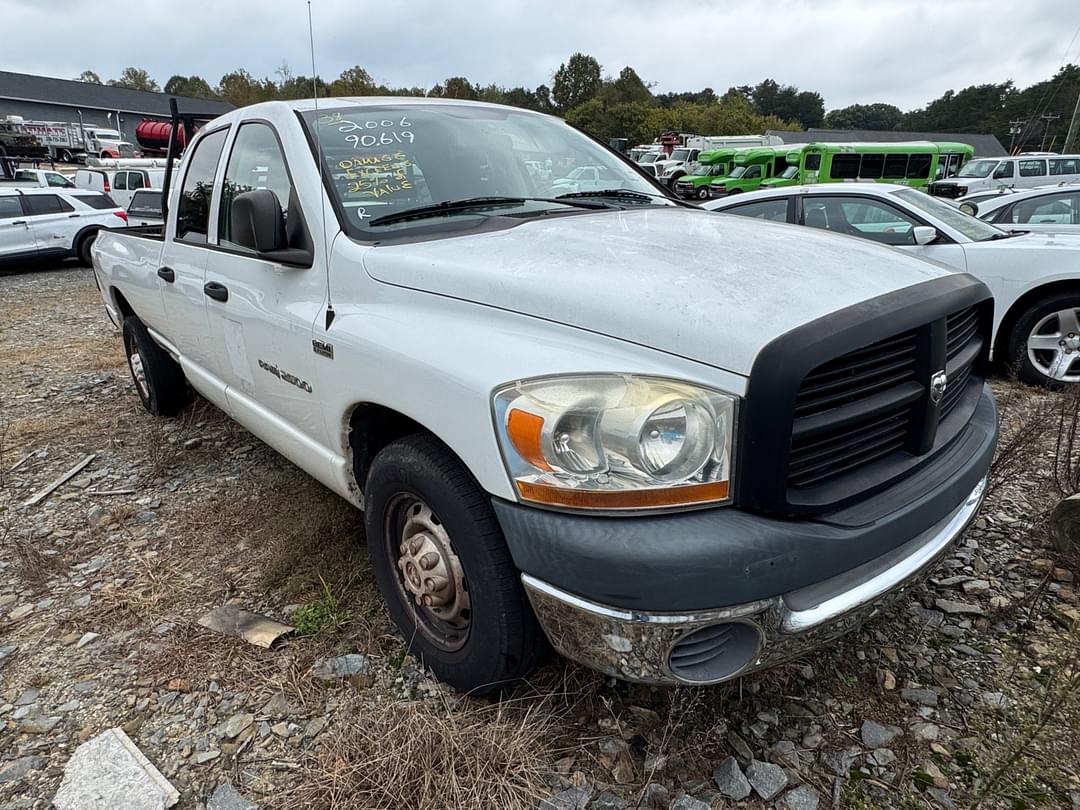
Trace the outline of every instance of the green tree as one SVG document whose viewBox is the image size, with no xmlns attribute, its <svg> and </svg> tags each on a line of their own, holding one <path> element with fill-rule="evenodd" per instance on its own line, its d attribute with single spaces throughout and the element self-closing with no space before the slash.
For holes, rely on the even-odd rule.
<svg viewBox="0 0 1080 810">
<path fill-rule="evenodd" d="M 651 104 L 654 98 L 648 86 L 630 66 L 622 69 L 617 78 L 605 84 L 604 93 L 607 103 L 628 103 L 639 102 Z"/>
<path fill-rule="evenodd" d="M 85 70 L 74 80 L 101 85 L 102 81 L 97 73 L 91 70 Z"/>
<path fill-rule="evenodd" d="M 765 79 L 751 89 L 744 87 L 735 89 L 742 95 L 748 94 L 756 112 L 763 116 L 773 115 L 785 120 L 799 122 L 803 128 L 816 127 L 822 124 L 824 117 L 824 100 L 818 92 L 802 91 L 792 85 L 782 86 L 772 79 Z"/>
<path fill-rule="evenodd" d="M 224 100 L 238 107 L 256 103 L 273 98 L 276 94 L 276 85 L 271 81 L 267 79 L 261 81 L 257 80 L 249 73 L 242 68 L 224 75 L 218 84 L 217 93 Z"/>
<path fill-rule="evenodd" d="M 373 95 L 376 91 L 376 84 L 368 72 L 360 66 L 354 66 L 343 71 L 338 78 L 333 81 L 329 88 L 329 94 L 336 96 L 356 96 Z"/>
<path fill-rule="evenodd" d="M 165 94 L 203 98 L 214 98 L 215 94 L 213 90 L 205 80 L 196 75 L 188 76 L 174 75 L 165 83 L 164 90 Z"/>
<path fill-rule="evenodd" d="M 147 71 L 143 69 L 134 67 L 128 67 L 123 70 L 119 79 L 109 80 L 108 85 L 112 86 L 144 91 L 158 92 L 160 89 L 158 84 L 152 79 Z"/>
<path fill-rule="evenodd" d="M 855 104 L 831 111 L 825 115 L 824 122 L 825 126 L 830 128 L 841 129 L 892 130 L 899 128 L 904 118 L 903 112 L 896 106 L 884 103 L 875 103 L 867 105 Z"/>
<path fill-rule="evenodd" d="M 565 112 L 595 97 L 602 87 L 601 67 L 595 58 L 581 53 L 574 53 L 567 63 L 563 63 L 555 73 L 552 92 L 555 105 L 558 109 Z"/>
</svg>

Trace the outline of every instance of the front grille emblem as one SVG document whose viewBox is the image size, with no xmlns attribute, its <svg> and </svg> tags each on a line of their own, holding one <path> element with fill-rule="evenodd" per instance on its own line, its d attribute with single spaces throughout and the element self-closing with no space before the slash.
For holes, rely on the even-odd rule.
<svg viewBox="0 0 1080 810">
<path fill-rule="evenodd" d="M 939 405 L 944 397 L 947 386 L 947 376 L 945 370 L 940 370 L 932 375 L 930 381 L 930 400 L 935 405 Z"/>
</svg>

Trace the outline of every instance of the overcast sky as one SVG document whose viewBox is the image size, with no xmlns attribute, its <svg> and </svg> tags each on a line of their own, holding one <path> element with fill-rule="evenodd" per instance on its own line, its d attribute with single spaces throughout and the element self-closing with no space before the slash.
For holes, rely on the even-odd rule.
<svg viewBox="0 0 1080 810">
<path fill-rule="evenodd" d="M 464 75 L 472 82 L 507 86 L 549 84 L 554 70 L 576 50 L 595 56 L 609 75 L 629 64 L 660 92 L 754 84 L 766 77 L 823 93 L 827 110 L 855 103 L 888 102 L 905 109 L 921 106 L 946 90 L 1012 78 L 1020 88 L 1049 77 L 1063 60 L 1080 62 L 1080 37 L 1070 42 L 1080 23 L 1080 0 L 779 0 L 545 0 L 541 3 L 522 0 L 395 0 L 312 0 L 317 68 L 327 80 L 358 63 L 384 84 L 428 87 L 452 75 Z M 99 0 L 3 0 L 4 32 L 0 69 L 70 78 L 89 68 L 108 80 L 130 65 L 146 68 L 162 86 L 171 74 L 199 74 L 213 85 L 227 72 L 242 66 L 258 77 L 273 75 L 284 59 L 295 74 L 310 74 L 306 0 L 190 0 L 183 2 L 145 0 L 107 11 Z"/>
</svg>

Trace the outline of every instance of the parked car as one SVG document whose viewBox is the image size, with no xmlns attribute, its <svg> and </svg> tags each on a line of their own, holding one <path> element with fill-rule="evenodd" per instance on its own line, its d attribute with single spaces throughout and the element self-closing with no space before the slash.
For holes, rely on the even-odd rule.
<svg viewBox="0 0 1080 810">
<path fill-rule="evenodd" d="M 102 228 L 121 227 L 126 224 L 126 212 L 104 194 L 63 189 L 24 188 L 0 188 L 0 265 L 9 265 L 41 259 L 75 257 L 86 264 L 90 264 L 90 248 Z"/>
<path fill-rule="evenodd" d="M 162 230 L 105 231 L 92 249 L 106 312 L 122 333 L 136 391 L 151 414 L 176 415 L 192 387 L 364 513 L 375 579 L 410 650 L 439 677 L 460 689 L 485 693 L 529 672 L 544 654 L 544 634 L 561 653 L 615 677 L 650 683 L 712 684 L 802 654 L 855 626 L 947 552 L 977 511 L 995 443 L 996 409 L 985 382 L 993 303 L 983 282 L 877 246 L 714 215 L 665 195 L 616 155 L 559 119 L 516 108 L 441 99 L 266 102 L 230 112 L 201 128 L 185 152 Z M 540 151 L 595 171 L 607 184 L 552 199 L 522 165 Z M 411 182 L 418 167 L 427 181 L 422 192 Z"/>
<path fill-rule="evenodd" d="M 163 224 L 162 197 L 162 189 L 141 189 L 134 192 L 127 208 L 128 222 L 130 227 L 143 226 L 159 226 Z"/>
<path fill-rule="evenodd" d="M 1080 185 L 1062 185 L 1015 192 L 1007 195 L 998 195 L 978 201 L 965 198 L 966 208 L 962 202 L 961 210 L 977 216 L 981 219 L 1007 229 L 1019 226 L 1026 230 L 1050 233 L 1080 233 Z"/>
<path fill-rule="evenodd" d="M 712 201 L 702 207 L 716 211 L 809 226 L 896 247 L 982 279 L 995 294 L 994 356 L 1016 366 L 1019 377 L 1030 384 L 1055 386 L 1065 383 L 1080 383 L 1080 253 L 1080 238 L 1004 230 L 975 218 L 919 190 L 884 184 L 845 184 L 841 186 L 807 186 L 761 191 L 738 198 Z"/>
<path fill-rule="evenodd" d="M 15 170 L 13 180 L 0 180 L 0 186 L 4 186 L 24 188 L 46 187 L 61 188 L 75 188 L 75 184 L 71 178 L 56 171 L 41 169 L 25 169 L 21 168 Z"/>
<path fill-rule="evenodd" d="M 673 186 L 676 181 L 687 174 L 687 166 L 697 161 L 702 150 L 697 148 L 677 147 L 671 152 L 670 156 L 658 160 L 654 162 L 658 182 L 669 187 Z"/>
<path fill-rule="evenodd" d="M 76 187 L 90 189 L 109 194 L 119 205 L 126 206 L 130 203 L 132 196 L 137 190 L 147 188 L 161 188 L 164 184 L 165 168 L 135 168 L 89 167 L 77 170 L 74 180 Z"/>
<path fill-rule="evenodd" d="M 554 194 L 593 191 L 611 187 L 613 183 L 619 183 L 618 177 L 612 173 L 609 167 L 601 165 L 576 166 L 565 177 L 554 180 L 551 184 L 550 193 Z"/>
<path fill-rule="evenodd" d="M 1037 187 L 1051 183 L 1080 183 L 1080 155 L 1021 154 L 1017 156 L 998 158 L 981 158 L 967 162 L 954 177 L 933 182 L 928 186 L 931 195 L 958 198 L 979 191 L 992 191 L 1004 187 L 1020 189 Z"/>
</svg>

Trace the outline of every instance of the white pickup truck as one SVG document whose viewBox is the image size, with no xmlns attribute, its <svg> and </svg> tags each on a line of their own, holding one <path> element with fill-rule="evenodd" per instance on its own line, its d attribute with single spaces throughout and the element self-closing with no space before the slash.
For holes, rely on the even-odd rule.
<svg viewBox="0 0 1080 810">
<path fill-rule="evenodd" d="M 978 510 L 996 437 L 996 407 L 985 383 L 993 302 L 982 282 L 882 248 L 805 229 L 713 215 L 658 193 L 628 162 L 555 118 L 497 105 L 431 99 L 335 99 L 258 104 L 212 120 L 190 143 L 167 201 L 164 228 L 103 232 L 93 247 L 94 268 L 108 314 L 121 330 L 136 390 L 151 414 L 176 415 L 193 388 L 339 495 L 365 510 L 366 537 L 379 587 L 410 649 L 441 678 L 464 691 L 488 692 L 528 673 L 551 645 L 565 655 L 618 678 L 650 683 L 712 684 L 791 658 L 854 627 L 948 551 Z M 558 181 L 579 166 L 603 167 L 609 187 L 566 192 Z M 556 167 L 546 179 L 528 169 L 528 160 Z"/>
</svg>

